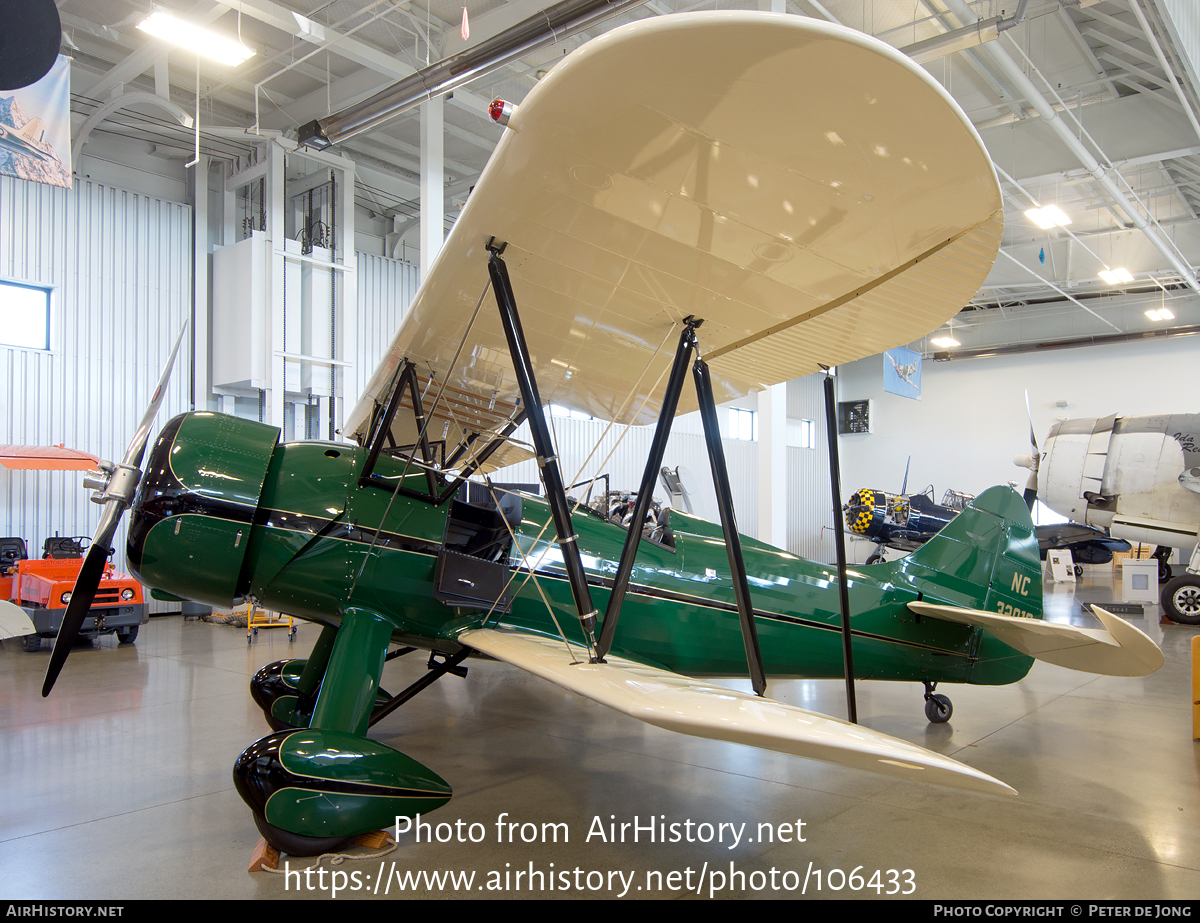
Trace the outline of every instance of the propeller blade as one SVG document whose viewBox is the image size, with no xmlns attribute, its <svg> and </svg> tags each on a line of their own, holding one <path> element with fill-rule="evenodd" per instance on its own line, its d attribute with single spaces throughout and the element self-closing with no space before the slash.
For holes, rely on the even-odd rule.
<svg viewBox="0 0 1200 923">
<path fill-rule="evenodd" d="M 108 478 L 101 494 L 105 509 L 79 572 L 53 648 L 42 689 L 42 697 L 48 696 L 54 685 L 92 605 L 108 559 L 113 550 L 111 543 L 124 512 L 132 503 L 141 477 L 140 465 L 153 423 L 161 406 L 187 326 L 186 321 L 178 336 L 143 417 L 127 448 L 121 464 L 107 467 Z"/>
<path fill-rule="evenodd" d="M 116 501 L 110 501 L 107 505 L 99 526 L 86 553 L 55 641 L 42 688 L 42 696 L 47 697 L 51 691 L 76 639 L 90 608 L 112 550 L 110 544 L 120 519 L 122 508 Z"/>
<path fill-rule="evenodd" d="M 1037 443 L 1033 421 L 1030 401 L 1028 389 L 1025 389 L 1025 395 L 1027 410 L 1027 416 L 1030 426 L 1030 437 L 1035 463 L 1040 454 L 1040 450 Z"/>
<path fill-rule="evenodd" d="M 188 325 L 185 322 L 176 340 L 171 354 L 158 383 L 152 395 L 150 403 L 125 453 L 123 464 L 136 467 L 140 464 L 152 425 L 164 398 L 167 385 L 170 379 L 175 361 Z"/>
<path fill-rule="evenodd" d="M 1031 473 L 1023 493 L 1023 498 L 1028 508 L 1032 512 L 1037 501 L 1038 489 L 1038 474 L 1040 458 L 1040 451 L 1036 438 L 1028 389 L 1025 389 L 1025 395 L 1030 431 L 1030 439 L 1032 448 L 1030 469 Z"/>
</svg>

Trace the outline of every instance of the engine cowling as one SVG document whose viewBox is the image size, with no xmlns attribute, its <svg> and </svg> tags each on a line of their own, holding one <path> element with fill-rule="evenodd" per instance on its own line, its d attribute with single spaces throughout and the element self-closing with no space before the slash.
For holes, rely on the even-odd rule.
<svg viewBox="0 0 1200 923">
<path fill-rule="evenodd" d="M 150 454 L 131 513 L 127 549 L 127 564 L 142 583 L 183 598 L 225 609 L 245 590 L 239 584 L 254 518 L 279 434 L 278 428 L 251 421 L 209 412 L 192 412 L 175 417 L 163 428 Z"/>
</svg>

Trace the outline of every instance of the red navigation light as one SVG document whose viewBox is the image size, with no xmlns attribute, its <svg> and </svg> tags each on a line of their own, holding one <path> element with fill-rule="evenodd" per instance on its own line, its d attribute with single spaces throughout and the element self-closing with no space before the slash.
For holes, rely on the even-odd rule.
<svg viewBox="0 0 1200 923">
<path fill-rule="evenodd" d="M 515 109 L 515 107 L 510 102 L 497 98 L 490 103 L 488 110 L 489 116 L 495 121 L 502 126 L 507 126 Z"/>
</svg>

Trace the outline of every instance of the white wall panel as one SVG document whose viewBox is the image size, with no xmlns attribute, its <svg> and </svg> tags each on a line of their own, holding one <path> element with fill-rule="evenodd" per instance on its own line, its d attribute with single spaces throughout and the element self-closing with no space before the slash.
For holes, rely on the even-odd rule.
<svg viewBox="0 0 1200 923">
<path fill-rule="evenodd" d="M 798 430 L 800 420 L 813 420 L 814 447 L 810 448 L 797 447 L 799 440 L 796 433 L 789 439 L 788 458 L 788 551 L 812 560 L 828 563 L 835 561 L 836 551 L 831 529 L 834 525 L 831 490 L 829 484 L 828 443 L 826 432 L 823 386 L 823 374 L 817 373 L 788 383 L 788 409 L 789 427 Z"/>
<path fill-rule="evenodd" d="M 352 339 L 354 368 L 347 370 L 344 391 L 346 409 L 353 408 L 381 358 L 390 344 L 414 296 L 418 282 L 418 269 L 406 262 L 363 252 L 358 252 L 356 274 L 358 298 L 357 328 L 348 334 Z"/>
<path fill-rule="evenodd" d="M 53 287 L 51 345 L 49 352 L 0 346 L 0 442 L 35 445 L 61 444 L 119 461 L 144 411 L 179 330 L 191 313 L 191 210 L 188 206 L 83 181 L 71 191 L 0 177 L 0 277 Z M 78 472 L 19 472 L 0 468 L 0 534 L 23 537 L 35 556 L 48 536 L 92 534 L 102 509 L 89 501 Z M 158 419 L 158 426 L 190 405 L 191 371 L 186 342 Z M 124 525 L 117 534 L 115 564 L 124 567 Z"/>
</svg>

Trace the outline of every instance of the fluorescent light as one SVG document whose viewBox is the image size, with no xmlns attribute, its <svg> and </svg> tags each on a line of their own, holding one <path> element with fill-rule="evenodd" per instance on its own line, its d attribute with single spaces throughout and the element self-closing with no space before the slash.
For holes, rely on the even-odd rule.
<svg viewBox="0 0 1200 923">
<path fill-rule="evenodd" d="M 943 336 L 939 337 L 931 338 L 931 343 L 936 346 L 943 347 L 957 347 L 961 345 L 960 342 L 949 336 Z"/>
<path fill-rule="evenodd" d="M 1048 205 L 1040 208 L 1033 208 L 1025 211 L 1025 215 L 1042 229 L 1047 229 L 1071 224 L 1071 219 L 1055 205 Z"/>
<path fill-rule="evenodd" d="M 1133 278 L 1132 274 L 1127 270 L 1123 268 L 1104 270 L 1099 273 L 1100 278 L 1108 284 L 1113 285 L 1132 282 Z"/>
<path fill-rule="evenodd" d="M 1148 318 L 1154 321 L 1170 320 L 1176 317 L 1170 309 L 1164 307 L 1159 309 L 1151 309 L 1144 312 Z"/>
<path fill-rule="evenodd" d="M 227 65 L 238 65 L 256 53 L 237 41 L 199 27 L 162 11 L 157 11 L 137 25 L 139 29 L 200 55 Z"/>
</svg>

